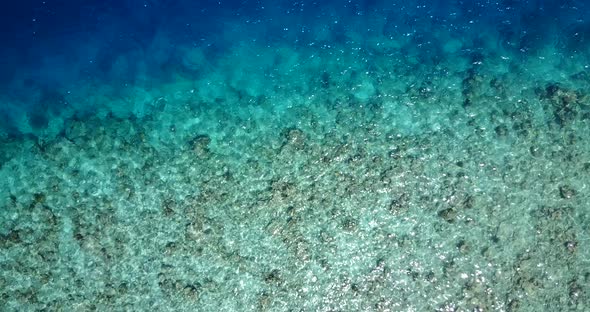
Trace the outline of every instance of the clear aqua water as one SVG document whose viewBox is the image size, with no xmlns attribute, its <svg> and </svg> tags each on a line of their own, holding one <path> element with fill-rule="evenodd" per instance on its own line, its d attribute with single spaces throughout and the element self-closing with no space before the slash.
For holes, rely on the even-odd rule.
<svg viewBox="0 0 590 312">
<path fill-rule="evenodd" d="M 584 1 L 414 1 L 248 1 L 135 1 L 44 1 L 0 4 L 0 311 L 590 311 L 590 9 Z"/>
</svg>

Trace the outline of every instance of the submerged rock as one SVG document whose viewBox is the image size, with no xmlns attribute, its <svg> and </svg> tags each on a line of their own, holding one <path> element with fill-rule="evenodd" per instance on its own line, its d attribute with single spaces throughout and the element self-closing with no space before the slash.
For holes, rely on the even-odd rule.
<svg viewBox="0 0 590 312">
<path fill-rule="evenodd" d="M 508 135 L 508 129 L 506 125 L 503 124 L 496 127 L 495 126 L 495 131 L 496 135 L 500 137 L 504 137 Z"/>
<path fill-rule="evenodd" d="M 573 188 L 568 185 L 564 185 L 559 187 L 560 197 L 564 199 L 569 199 L 575 196 L 576 192 Z"/>
<path fill-rule="evenodd" d="M 211 141 L 210 137 L 207 135 L 201 134 L 203 135 L 198 135 L 194 138 L 192 139 L 190 144 L 193 151 L 198 157 L 203 158 L 208 157 L 210 153 L 209 145 Z"/>
<path fill-rule="evenodd" d="M 541 100 L 547 100 L 551 105 L 550 109 L 553 113 L 555 122 L 561 127 L 575 119 L 578 116 L 583 105 L 582 104 L 584 97 L 580 92 L 562 87 L 562 86 L 556 83 L 550 83 L 543 89 L 536 91 Z"/>
<path fill-rule="evenodd" d="M 438 212 L 438 216 L 442 218 L 444 220 L 449 223 L 454 223 L 455 220 L 457 216 L 457 212 L 453 209 L 452 208 L 448 208 Z"/>
<path fill-rule="evenodd" d="M 292 128 L 288 128 L 284 130 L 283 131 L 284 142 L 282 146 L 282 148 L 286 147 L 287 146 L 291 146 L 297 150 L 301 150 L 305 147 L 306 137 L 303 131 L 297 128 L 293 127 Z"/>
</svg>

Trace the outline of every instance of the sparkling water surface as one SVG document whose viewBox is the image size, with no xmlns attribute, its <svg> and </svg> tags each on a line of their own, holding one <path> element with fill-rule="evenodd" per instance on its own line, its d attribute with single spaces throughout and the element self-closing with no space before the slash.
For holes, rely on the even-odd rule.
<svg viewBox="0 0 590 312">
<path fill-rule="evenodd" d="M 29 1 L 0 4 L 0 311 L 590 311 L 590 6 L 584 1 L 441 1 L 334 1 L 166 1 L 162 0 L 82 1 Z"/>
</svg>

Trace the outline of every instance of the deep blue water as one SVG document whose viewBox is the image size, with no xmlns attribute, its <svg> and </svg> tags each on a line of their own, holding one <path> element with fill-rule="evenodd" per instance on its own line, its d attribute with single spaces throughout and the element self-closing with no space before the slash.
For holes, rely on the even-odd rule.
<svg viewBox="0 0 590 312">
<path fill-rule="evenodd" d="M 19 135 L 23 126 L 14 120 L 28 113 L 33 133 L 47 126 L 48 120 L 68 109 L 67 93 L 75 91 L 79 82 L 112 85 L 114 89 L 148 79 L 152 85 L 172 78 L 178 72 L 193 70 L 183 67 L 178 50 L 179 46 L 201 47 L 212 61 L 227 52 L 230 47 L 244 41 L 255 41 L 262 46 L 284 44 L 294 47 L 310 47 L 320 49 L 327 45 L 347 46 L 346 32 L 352 30 L 360 35 L 360 45 L 370 56 L 376 54 L 370 38 L 379 35 L 406 43 L 400 48 L 408 54 L 416 54 L 422 61 L 434 63 L 446 57 L 441 48 L 450 37 L 463 39 L 462 51 L 465 56 L 479 54 L 492 57 L 507 53 L 519 58 L 535 57 L 538 50 L 548 46 L 556 47 L 556 57 L 568 58 L 572 54 L 587 55 L 590 32 L 589 11 L 584 1 L 504 1 L 167 1 L 28 1 L 2 4 L 0 65 L 0 89 L 2 93 L 2 128 L 11 135 Z M 75 107 L 68 115 L 93 113 L 97 107 Z M 128 56 L 133 60 L 121 68 L 113 69 L 119 56 Z M 331 34 L 329 40 L 318 40 L 316 31 L 325 27 Z"/>
</svg>

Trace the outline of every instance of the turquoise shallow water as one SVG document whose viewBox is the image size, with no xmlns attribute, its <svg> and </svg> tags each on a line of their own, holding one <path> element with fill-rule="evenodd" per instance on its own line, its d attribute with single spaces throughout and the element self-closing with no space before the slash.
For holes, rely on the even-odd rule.
<svg viewBox="0 0 590 312">
<path fill-rule="evenodd" d="M 80 7 L 37 7 L 36 19 L 46 24 L 9 39 L 26 56 L 3 50 L 0 158 L 0 311 L 584 311 L 590 310 L 590 71 L 590 33 L 584 3 L 540 1 L 528 3 L 384 3 L 376 1 L 319 4 L 310 2 L 171 3 L 129 1 Z M 87 17 L 60 23 L 58 16 L 71 10 Z"/>
</svg>

